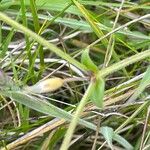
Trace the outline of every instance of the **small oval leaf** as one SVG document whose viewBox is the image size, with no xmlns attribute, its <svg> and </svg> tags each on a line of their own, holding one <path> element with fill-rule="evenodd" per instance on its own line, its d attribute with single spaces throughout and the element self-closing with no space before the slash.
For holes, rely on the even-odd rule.
<svg viewBox="0 0 150 150">
<path fill-rule="evenodd" d="M 98 67 L 94 64 L 89 55 L 89 49 L 85 49 L 82 54 L 81 57 L 81 63 L 82 63 L 90 70 L 94 72 L 98 72 Z"/>
<path fill-rule="evenodd" d="M 103 106 L 103 101 L 104 93 L 105 83 L 103 79 L 101 78 L 99 78 L 94 81 L 95 83 L 94 82 L 94 87 L 92 92 L 90 98 L 93 103 L 94 104 L 98 107 L 102 108 Z"/>
</svg>

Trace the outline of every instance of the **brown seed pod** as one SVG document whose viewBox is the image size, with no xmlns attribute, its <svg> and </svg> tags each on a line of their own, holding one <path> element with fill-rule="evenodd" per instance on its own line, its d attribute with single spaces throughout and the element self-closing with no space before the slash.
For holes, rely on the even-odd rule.
<svg viewBox="0 0 150 150">
<path fill-rule="evenodd" d="M 62 86 L 64 82 L 64 80 L 60 78 L 56 77 L 48 79 L 47 79 L 43 81 L 41 81 L 32 86 L 25 87 L 25 90 L 30 91 L 30 92 L 38 94 L 43 93 L 51 92 L 56 90 Z"/>
</svg>

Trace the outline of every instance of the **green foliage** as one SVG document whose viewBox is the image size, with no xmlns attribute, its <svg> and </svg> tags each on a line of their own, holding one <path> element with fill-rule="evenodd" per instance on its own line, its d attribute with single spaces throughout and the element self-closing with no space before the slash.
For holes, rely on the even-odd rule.
<svg viewBox="0 0 150 150">
<path fill-rule="evenodd" d="M 94 84 L 93 82 L 94 86 L 92 92 L 90 96 L 90 98 L 93 104 L 100 108 L 103 108 L 104 104 L 103 101 L 105 86 L 105 81 L 101 78 L 97 78 L 93 80 Z"/>
<path fill-rule="evenodd" d="M 99 72 L 98 71 L 98 67 L 94 64 L 89 55 L 89 49 L 85 49 L 85 51 L 84 49 L 81 57 L 81 60 L 82 64 L 83 64 L 91 71 L 95 73 Z"/>
<path fill-rule="evenodd" d="M 133 95 L 132 95 L 128 101 L 128 102 L 132 102 L 136 100 L 139 96 L 149 84 L 150 82 L 150 66 L 149 66 L 146 71 L 143 78 L 142 79 L 138 87 L 135 91 Z"/>
<path fill-rule="evenodd" d="M 101 132 L 105 138 L 108 143 L 109 146 L 112 150 L 113 148 L 112 142 L 113 138 L 114 132 L 112 128 L 106 127 L 101 127 Z"/>
<path fill-rule="evenodd" d="M 116 141 L 126 149 L 131 150 L 133 150 L 134 149 L 132 145 L 126 141 L 123 137 L 117 134 L 114 134 L 113 139 L 114 137 L 115 142 Z"/>
<path fill-rule="evenodd" d="M 20 0 L 0 0 L 0 66 L 3 71 L 0 72 L 0 142 L 0 149 L 16 149 L 16 147 L 24 149 L 59 149 L 64 150 L 68 149 L 70 145 L 84 149 L 89 149 L 93 146 L 97 149 L 147 149 L 150 139 L 149 132 L 146 127 L 148 126 L 149 106 L 150 105 L 149 98 L 150 73 L 149 60 L 150 53 L 149 18 L 150 17 L 148 0 L 143 0 L 139 2 L 123 1 L 122 6 L 119 1 L 79 0 Z M 27 87 L 33 85 L 37 82 L 41 82 L 50 77 L 59 77 L 63 82 L 63 86 L 55 91 L 37 94 L 26 91 Z M 100 127 L 96 125 L 100 121 Z M 115 19 L 118 15 L 120 19 Z M 101 118 L 98 122 L 96 118 Z M 122 11 L 118 10 L 122 7 Z"/>
<path fill-rule="evenodd" d="M 108 143 L 109 146 L 112 150 L 113 148 L 112 140 L 115 140 L 116 141 L 126 149 L 131 150 L 133 150 L 133 146 L 127 141 L 122 137 L 114 132 L 112 128 L 105 126 L 107 127 L 101 127 L 101 132 L 105 138 Z"/>
</svg>

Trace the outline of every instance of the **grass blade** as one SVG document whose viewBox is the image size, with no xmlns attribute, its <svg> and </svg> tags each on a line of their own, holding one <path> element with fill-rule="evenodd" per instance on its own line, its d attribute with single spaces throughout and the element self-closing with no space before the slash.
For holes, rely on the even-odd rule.
<svg viewBox="0 0 150 150">
<path fill-rule="evenodd" d="M 128 101 L 128 103 L 135 101 L 140 95 L 144 90 L 150 83 L 150 66 L 149 66 L 146 71 L 141 81 L 139 86 L 135 91 L 133 95 L 132 95 Z"/>
</svg>

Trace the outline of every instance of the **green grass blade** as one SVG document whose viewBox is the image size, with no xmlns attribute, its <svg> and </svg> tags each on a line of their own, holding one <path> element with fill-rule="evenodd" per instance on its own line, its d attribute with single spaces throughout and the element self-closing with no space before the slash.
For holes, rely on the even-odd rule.
<svg viewBox="0 0 150 150">
<path fill-rule="evenodd" d="M 132 145 L 121 136 L 117 134 L 114 134 L 113 139 L 116 141 L 126 149 L 129 150 L 133 150 L 134 149 Z"/>
<path fill-rule="evenodd" d="M 128 101 L 128 102 L 132 102 L 136 100 L 144 90 L 150 83 L 150 66 L 149 66 L 146 71 L 138 87 L 135 91 L 133 95 L 132 95 Z"/>
<path fill-rule="evenodd" d="M 81 12 L 82 14 L 90 25 L 92 29 L 99 38 L 105 35 L 103 33 L 102 31 L 99 27 L 95 22 L 95 21 L 89 13 L 82 4 L 81 4 L 77 1 L 76 0 L 72 0 L 73 2 Z M 103 39 L 102 42 L 106 48 L 108 42 L 107 39 Z"/>
<path fill-rule="evenodd" d="M 35 31 L 37 34 L 39 32 L 40 26 L 39 22 L 38 17 L 36 6 L 36 4 L 34 0 L 30 0 L 30 6 L 33 18 L 33 22 Z"/>
</svg>

